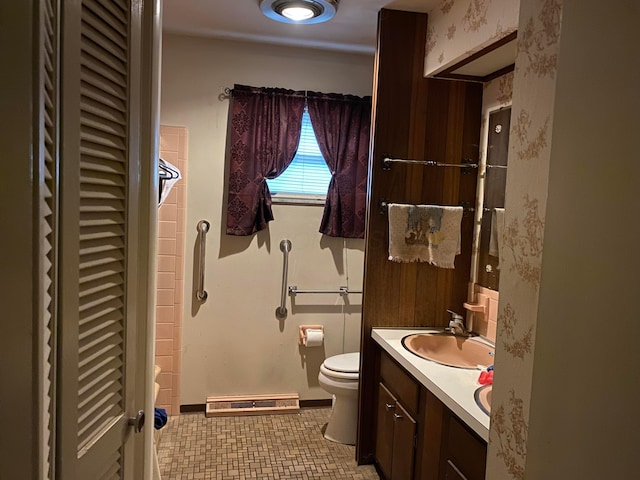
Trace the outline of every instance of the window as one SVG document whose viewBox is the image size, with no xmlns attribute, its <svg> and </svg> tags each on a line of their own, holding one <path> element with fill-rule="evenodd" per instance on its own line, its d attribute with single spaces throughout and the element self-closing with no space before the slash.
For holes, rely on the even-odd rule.
<svg viewBox="0 0 640 480">
<path fill-rule="evenodd" d="M 267 184 L 275 202 L 281 201 L 285 203 L 293 202 L 314 203 L 324 203 L 331 178 L 331 173 L 321 153 L 313 130 L 308 112 L 303 113 L 300 141 L 296 154 L 287 169 L 276 179 L 267 179 Z"/>
</svg>

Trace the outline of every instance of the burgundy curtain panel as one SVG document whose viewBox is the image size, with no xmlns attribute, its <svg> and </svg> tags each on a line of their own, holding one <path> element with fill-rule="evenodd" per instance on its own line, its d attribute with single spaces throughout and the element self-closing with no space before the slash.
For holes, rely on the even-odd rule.
<svg viewBox="0 0 640 480">
<path fill-rule="evenodd" d="M 232 93 L 230 147 L 230 172 L 228 190 L 227 221 L 227 235 L 247 236 L 266 228 L 269 221 L 273 220 L 271 205 L 271 196 L 265 178 L 273 179 L 281 174 L 291 162 L 297 150 L 300 138 L 302 118 L 305 103 L 304 92 L 273 88 L 258 88 L 239 85 L 235 85 Z"/>
<path fill-rule="evenodd" d="M 314 92 L 307 92 L 307 105 L 314 132 L 321 152 L 332 174 L 328 190 L 323 217 L 319 231 L 325 235 L 350 238 L 364 238 L 366 207 L 367 174 L 371 115 L 371 97 L 358 97 L 349 95 L 325 94 Z"/>
</svg>

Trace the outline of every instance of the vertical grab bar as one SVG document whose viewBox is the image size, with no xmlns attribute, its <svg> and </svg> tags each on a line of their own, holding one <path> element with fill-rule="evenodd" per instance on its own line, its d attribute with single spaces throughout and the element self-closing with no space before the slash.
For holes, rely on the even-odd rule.
<svg viewBox="0 0 640 480">
<path fill-rule="evenodd" d="M 291 241 L 287 239 L 283 239 L 280 243 L 280 250 L 284 253 L 283 263 L 282 284 L 281 297 L 281 301 L 280 305 L 276 309 L 275 314 L 278 319 L 282 319 L 286 318 L 287 314 L 286 304 L 286 300 L 288 281 L 288 255 L 291 250 L 292 246 Z"/>
<path fill-rule="evenodd" d="M 204 288 L 205 270 L 206 237 L 206 234 L 211 226 L 207 220 L 200 220 L 197 225 L 199 247 L 198 274 L 198 283 L 196 293 L 196 298 L 202 302 L 206 301 L 208 294 Z"/>
</svg>

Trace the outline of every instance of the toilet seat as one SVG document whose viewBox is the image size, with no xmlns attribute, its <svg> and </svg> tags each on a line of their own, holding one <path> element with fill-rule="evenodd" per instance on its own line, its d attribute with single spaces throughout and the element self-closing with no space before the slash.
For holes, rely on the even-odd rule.
<svg viewBox="0 0 640 480">
<path fill-rule="evenodd" d="M 353 353 L 341 354 L 327 358 L 320 367 L 320 371 L 326 376 L 332 378 L 358 381 L 359 377 L 359 365 L 360 355 L 358 351 Z"/>
</svg>

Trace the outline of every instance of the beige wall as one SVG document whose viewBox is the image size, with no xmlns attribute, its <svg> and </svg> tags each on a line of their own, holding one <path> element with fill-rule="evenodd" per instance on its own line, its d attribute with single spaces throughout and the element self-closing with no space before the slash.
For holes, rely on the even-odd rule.
<svg viewBox="0 0 640 480">
<path fill-rule="evenodd" d="M 164 37 L 161 116 L 161 124 L 184 126 L 189 130 L 189 177 L 187 183 L 185 297 L 182 353 L 181 404 L 201 404 L 210 395 L 298 392 L 302 399 L 329 398 L 316 383 L 319 366 L 326 356 L 359 350 L 361 296 L 351 294 L 346 306 L 339 295 L 298 295 L 293 308 L 288 296 L 289 317 L 281 323 L 273 315 L 280 300 L 282 257 L 279 245 L 281 239 L 288 238 L 294 243 L 290 258 L 289 284 L 297 284 L 300 288 L 331 289 L 346 285 L 353 289 L 361 290 L 364 242 L 324 237 L 318 233 L 322 210 L 319 206 L 275 205 L 275 220 L 267 231 L 251 237 L 232 237 L 224 235 L 223 208 L 225 201 L 225 146 L 229 100 L 221 96 L 225 87 L 233 87 L 233 83 L 368 95 L 372 92 L 373 57 L 294 48 L 169 35 Z M 193 272 L 196 223 L 206 218 L 212 226 L 207 238 L 206 287 L 210 298 L 201 306 L 193 303 Z M 326 326 L 325 347 L 301 350 L 297 343 L 297 325 L 319 323 Z"/>
<path fill-rule="evenodd" d="M 529 437 L 526 469 L 527 479 L 570 478 L 589 480 L 636 477 L 640 468 L 640 420 L 636 412 L 640 403 L 640 279 L 640 235 L 638 183 L 640 179 L 640 96 L 637 89 L 640 84 L 640 3 L 636 1 L 602 3 L 594 0 L 578 1 L 564 0 L 553 125 L 542 271 L 529 422 Z"/>
</svg>

